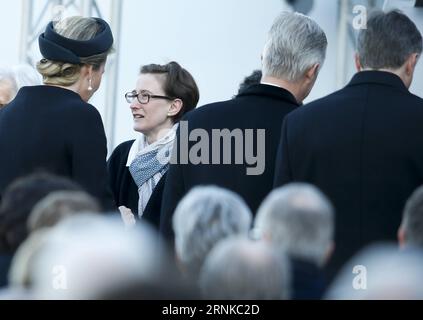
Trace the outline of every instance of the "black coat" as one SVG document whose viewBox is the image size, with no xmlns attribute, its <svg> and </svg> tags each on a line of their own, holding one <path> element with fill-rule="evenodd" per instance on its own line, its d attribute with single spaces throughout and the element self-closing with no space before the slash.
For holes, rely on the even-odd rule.
<svg viewBox="0 0 423 320">
<path fill-rule="evenodd" d="M 291 300 L 320 300 L 322 299 L 326 289 L 326 282 L 325 278 L 324 271 L 315 264 L 311 262 L 306 261 L 302 259 L 295 258 L 291 258 L 292 286 L 292 291 Z"/>
<path fill-rule="evenodd" d="M 384 240 L 395 240 L 405 202 L 415 189 L 423 183 L 423 100 L 409 92 L 399 77 L 391 73 L 374 71 L 359 72 L 344 89 L 312 103 L 294 112 L 287 117 L 284 123 L 280 148 L 278 153 L 275 186 L 280 186 L 290 182 L 307 182 L 317 186 L 333 201 L 336 211 L 335 252 L 330 265 L 330 276 L 358 250 L 369 243 Z"/>
<path fill-rule="evenodd" d="M 100 201 L 105 209 L 109 210 L 113 208 L 112 197 L 107 184 L 107 172 L 106 163 L 107 149 L 106 138 L 100 114 L 92 105 L 85 103 L 77 93 L 69 90 L 51 86 L 22 87 L 15 99 L 0 112 L 0 195 L 2 195 L 6 187 L 17 178 L 39 171 L 47 172 L 72 179 L 88 192 Z"/>
<path fill-rule="evenodd" d="M 134 140 L 124 142 L 117 147 L 116 147 L 108 161 L 109 179 L 109 184 L 115 200 L 115 204 L 117 207 L 124 206 L 131 209 L 136 218 L 138 218 L 138 204 L 139 198 L 137 185 L 133 179 L 128 167 L 126 166 L 130 150 L 135 140 Z M 157 229 L 159 229 L 160 221 L 160 215 L 162 196 L 166 177 L 166 173 L 160 180 L 156 186 L 148 202 L 143 214 L 142 219 L 152 225 Z"/>
<path fill-rule="evenodd" d="M 192 187 L 200 185 L 215 185 L 229 189 L 241 195 L 254 213 L 264 199 L 272 189 L 274 176 L 274 167 L 277 148 L 280 138 L 279 134 L 284 116 L 299 106 L 292 94 L 283 89 L 268 85 L 255 85 L 249 88 L 232 100 L 211 104 L 200 108 L 188 114 L 184 120 L 188 122 L 190 132 L 198 128 L 205 129 L 211 138 L 213 129 L 240 129 L 244 132 L 248 129 L 255 129 L 254 136 L 257 136 L 257 129 L 265 129 L 265 153 L 258 156 L 265 156 L 264 171 L 261 175 L 247 175 L 246 168 L 255 166 L 248 166 L 243 156 L 241 164 L 224 165 L 192 164 L 171 164 L 166 180 L 161 213 L 161 233 L 169 239 L 173 240 L 172 217 L 175 209 L 180 200 Z M 235 146 L 232 142 L 232 163 L 235 163 Z M 210 137 L 209 150 L 209 161 L 212 162 L 212 150 Z M 176 150 L 179 156 L 184 152 L 178 143 Z M 182 122 L 177 134 L 178 142 L 181 138 Z M 257 147 L 257 139 L 254 138 L 254 151 Z M 221 150 L 220 159 L 221 164 L 224 152 Z M 189 142 L 191 147 L 196 142 Z M 257 151 L 253 153 L 257 156 Z"/>
</svg>

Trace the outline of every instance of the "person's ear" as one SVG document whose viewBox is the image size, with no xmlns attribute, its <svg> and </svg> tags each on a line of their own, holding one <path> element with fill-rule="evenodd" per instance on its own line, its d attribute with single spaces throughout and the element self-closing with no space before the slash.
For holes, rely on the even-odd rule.
<svg viewBox="0 0 423 320">
<path fill-rule="evenodd" d="M 93 66 L 92 65 L 88 65 L 86 64 L 81 67 L 81 76 L 84 77 L 92 77 L 93 70 Z"/>
<path fill-rule="evenodd" d="M 324 261 L 323 260 L 323 265 L 326 265 L 330 260 L 333 255 L 336 246 L 334 242 L 332 241 L 329 246 L 326 252 L 326 255 Z"/>
<path fill-rule="evenodd" d="M 414 73 L 415 68 L 417 64 L 419 57 L 420 56 L 416 53 L 414 54 L 412 54 L 407 60 L 406 65 L 406 69 L 405 69 L 407 76 L 411 77 Z"/>
<path fill-rule="evenodd" d="M 314 82 L 317 77 L 320 67 L 320 65 L 319 64 L 315 64 L 307 71 L 305 75 L 307 80 L 311 81 L 309 82 Z"/>
<path fill-rule="evenodd" d="M 182 109 L 183 105 L 183 101 L 180 99 L 174 99 L 171 104 L 169 108 L 168 115 L 168 117 L 174 117 L 179 114 Z"/>
<path fill-rule="evenodd" d="M 355 64 L 357 72 L 361 72 L 363 68 L 362 67 L 361 62 L 359 56 L 358 52 L 357 54 L 356 52 L 354 56 Z"/>
<path fill-rule="evenodd" d="M 401 225 L 397 233 L 397 235 L 399 246 L 402 250 L 406 245 L 406 233 L 404 228 L 403 225 Z"/>
</svg>

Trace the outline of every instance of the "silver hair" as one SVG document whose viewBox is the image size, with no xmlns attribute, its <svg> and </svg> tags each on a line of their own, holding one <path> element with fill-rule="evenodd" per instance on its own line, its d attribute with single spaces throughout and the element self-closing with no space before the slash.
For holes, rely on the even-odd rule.
<svg viewBox="0 0 423 320">
<path fill-rule="evenodd" d="M 177 207 L 173 219 L 173 226 L 175 233 L 175 242 L 176 252 L 181 263 L 192 273 L 198 272 L 206 256 L 215 244 L 222 239 L 232 235 L 240 234 L 247 235 L 251 226 L 252 218 L 252 213 L 242 198 L 238 195 L 228 190 L 212 186 L 205 187 L 197 187 L 190 191 L 182 200 Z"/>
<path fill-rule="evenodd" d="M 291 184 L 273 191 L 264 201 L 258 211 L 255 221 L 255 227 L 260 234 L 269 238 L 272 243 L 286 251 L 290 256 L 312 262 L 320 266 L 324 264 L 328 252 L 333 242 L 334 230 L 334 209 L 330 202 L 323 193 L 313 186 L 306 184 Z"/>
<path fill-rule="evenodd" d="M 386 244 L 382 243 L 373 245 L 360 252 L 345 265 L 333 282 L 326 295 L 326 300 L 423 300 L 423 295 L 423 254 L 421 250 L 411 249 L 400 251 L 396 244 Z"/>
<path fill-rule="evenodd" d="M 305 15 L 298 13 L 282 12 L 277 18 L 271 28 L 269 33 L 268 40 L 265 46 L 263 54 L 263 72 L 264 76 L 269 76 L 294 82 L 300 80 L 311 67 L 317 64 L 322 67 L 326 56 L 327 40 L 325 33 L 315 21 Z"/>
<path fill-rule="evenodd" d="M 13 69 L 9 68 L 0 68 L 0 82 L 6 81 L 4 82 L 9 82 L 13 91 L 12 93 L 12 97 L 16 97 L 15 96 L 18 90 L 18 88 Z"/>
<path fill-rule="evenodd" d="M 230 300 L 234 299 L 241 300 L 270 300 L 289 299 L 290 295 L 291 279 L 291 273 L 289 261 L 287 257 L 276 250 L 271 246 L 263 242 L 256 242 L 243 238 L 230 238 L 221 242 L 211 251 L 206 260 L 201 271 L 199 285 L 205 298 L 210 299 Z"/>
<path fill-rule="evenodd" d="M 66 219 L 48 231 L 41 246 L 31 258 L 30 275 L 33 292 L 37 299 L 59 299 L 74 300 L 95 299 L 104 295 L 120 286 L 138 281 L 157 281 L 161 267 L 162 247 L 153 231 L 147 226 L 141 223 L 131 230 L 123 228 L 120 218 L 106 216 L 95 214 L 80 214 Z"/>
<path fill-rule="evenodd" d="M 423 186 L 421 186 L 413 193 L 407 201 L 406 205 L 404 209 L 402 222 L 401 226 L 405 233 L 405 240 L 407 246 L 418 247 L 423 248 Z"/>
</svg>

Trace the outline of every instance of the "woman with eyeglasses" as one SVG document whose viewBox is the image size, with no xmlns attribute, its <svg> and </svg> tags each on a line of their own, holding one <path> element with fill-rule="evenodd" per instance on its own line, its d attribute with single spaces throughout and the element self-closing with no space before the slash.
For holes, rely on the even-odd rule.
<svg viewBox="0 0 423 320">
<path fill-rule="evenodd" d="M 115 149 L 108 162 L 110 185 L 117 205 L 121 211 L 124 220 L 129 219 L 130 224 L 134 223 L 136 217 L 142 218 L 158 228 L 162 193 L 164 187 L 165 175 L 167 171 L 179 121 L 185 113 L 195 109 L 199 100 L 199 91 L 195 81 L 190 73 L 174 61 L 163 65 L 150 64 L 142 67 L 136 85 L 136 89 L 125 95 L 126 100 L 130 105 L 130 109 L 133 116 L 134 130 L 139 133 L 138 138 L 121 144 Z"/>
</svg>

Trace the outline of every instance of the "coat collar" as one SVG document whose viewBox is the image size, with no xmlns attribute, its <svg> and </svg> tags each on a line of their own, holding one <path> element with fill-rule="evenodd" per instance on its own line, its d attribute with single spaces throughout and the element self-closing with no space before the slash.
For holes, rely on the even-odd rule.
<svg viewBox="0 0 423 320">
<path fill-rule="evenodd" d="M 383 71 L 363 71 L 356 74 L 352 79 L 348 86 L 351 86 L 365 84 L 376 84 L 393 87 L 402 90 L 409 91 L 406 87 L 400 77 L 392 73 Z"/>
<path fill-rule="evenodd" d="M 294 96 L 287 90 L 283 88 L 270 85 L 262 84 L 256 84 L 258 85 L 253 85 L 249 87 L 239 94 L 237 97 L 249 96 L 253 95 L 260 96 L 266 96 L 285 101 L 296 106 L 301 106 L 296 100 Z"/>
</svg>

